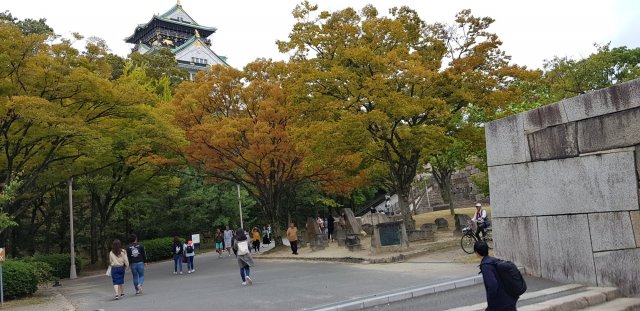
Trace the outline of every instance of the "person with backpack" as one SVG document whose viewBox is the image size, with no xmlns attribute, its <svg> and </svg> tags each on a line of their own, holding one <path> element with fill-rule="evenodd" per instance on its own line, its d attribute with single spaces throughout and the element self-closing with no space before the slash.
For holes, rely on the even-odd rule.
<svg viewBox="0 0 640 311">
<path fill-rule="evenodd" d="M 144 268 L 146 264 L 147 260 L 146 253 L 143 245 L 138 242 L 138 238 L 135 234 L 131 234 L 129 238 L 131 243 L 127 249 L 127 254 L 129 261 L 132 274 L 134 287 L 136 291 L 135 295 L 142 295 L 142 286 L 144 282 Z"/>
<path fill-rule="evenodd" d="M 174 242 L 172 248 L 174 264 L 174 270 L 173 274 L 178 274 L 178 265 L 179 267 L 179 273 L 183 275 L 182 268 L 182 258 L 184 253 L 184 249 L 183 245 L 178 237 L 174 237 Z"/>
<path fill-rule="evenodd" d="M 247 285 L 251 285 L 253 281 L 250 277 L 250 267 L 254 265 L 253 260 L 249 252 L 250 247 L 249 245 L 249 241 L 245 232 L 244 229 L 240 228 L 236 232 L 234 240 L 233 248 L 237 255 L 237 261 L 240 269 L 240 273 L 242 281 L 243 286 Z"/>
<path fill-rule="evenodd" d="M 193 243 L 190 239 L 184 246 L 184 250 L 187 263 L 188 273 L 189 274 L 195 272 L 194 264 L 195 250 Z"/>
<path fill-rule="evenodd" d="M 488 255 L 489 248 L 485 241 L 479 241 L 474 244 L 474 250 L 476 254 L 482 258 L 480 265 L 480 270 L 482 274 L 485 288 L 488 306 L 484 311 L 516 311 L 516 304 L 519 298 L 526 290 L 526 284 L 515 264 L 508 261 L 503 261 Z"/>
</svg>

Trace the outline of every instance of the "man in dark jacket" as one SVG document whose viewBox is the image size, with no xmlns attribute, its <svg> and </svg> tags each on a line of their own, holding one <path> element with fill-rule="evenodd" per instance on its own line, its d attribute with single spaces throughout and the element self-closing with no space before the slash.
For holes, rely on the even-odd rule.
<svg viewBox="0 0 640 311">
<path fill-rule="evenodd" d="M 127 249 L 127 253 L 133 277 L 134 288 L 136 289 L 136 295 L 142 294 L 142 286 L 144 282 L 144 266 L 147 261 L 145 250 L 143 245 L 139 243 L 136 234 L 131 234 L 129 238 L 131 243 Z"/>
<path fill-rule="evenodd" d="M 497 259 L 488 255 L 489 247 L 484 241 L 479 241 L 474 244 L 474 250 L 478 256 L 482 257 L 480 268 L 483 278 L 487 299 L 487 303 L 488 307 L 484 311 L 516 311 L 516 305 L 518 298 L 510 295 L 505 291 L 504 286 L 500 280 L 496 267 Z"/>
</svg>

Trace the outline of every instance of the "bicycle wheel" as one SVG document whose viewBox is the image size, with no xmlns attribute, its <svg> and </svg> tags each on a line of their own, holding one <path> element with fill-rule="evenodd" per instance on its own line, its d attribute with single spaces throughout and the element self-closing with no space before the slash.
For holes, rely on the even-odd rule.
<svg viewBox="0 0 640 311">
<path fill-rule="evenodd" d="M 465 253 L 469 254 L 473 254 L 474 252 L 474 245 L 476 241 L 474 236 L 472 235 L 466 234 L 461 237 L 461 247 Z"/>
</svg>

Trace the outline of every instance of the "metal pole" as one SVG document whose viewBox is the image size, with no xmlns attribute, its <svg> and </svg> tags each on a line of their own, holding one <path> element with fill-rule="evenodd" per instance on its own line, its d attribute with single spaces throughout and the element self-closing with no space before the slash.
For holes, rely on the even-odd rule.
<svg viewBox="0 0 640 311">
<path fill-rule="evenodd" d="M 241 197 L 240 186 L 241 185 L 237 184 L 238 198 L 239 207 L 240 219 L 240 227 L 244 229 L 243 222 L 242 206 L 241 201 Z"/>
<path fill-rule="evenodd" d="M 70 237 L 70 279 L 75 279 L 77 278 L 75 262 L 75 255 L 74 232 L 74 226 L 73 207 L 72 190 L 73 178 L 70 178 L 68 183 L 69 201 Z"/>
<path fill-rule="evenodd" d="M 4 301 L 3 285 L 2 272 L 2 263 L 0 263 L 0 304 L 3 305 Z"/>
</svg>

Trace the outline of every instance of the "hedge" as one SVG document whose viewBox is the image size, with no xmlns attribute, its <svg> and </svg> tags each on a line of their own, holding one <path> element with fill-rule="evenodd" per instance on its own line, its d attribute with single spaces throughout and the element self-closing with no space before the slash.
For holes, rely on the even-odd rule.
<svg viewBox="0 0 640 311">
<path fill-rule="evenodd" d="M 144 246 L 148 262 L 154 261 L 158 261 L 166 259 L 172 258 L 172 247 L 174 238 L 170 237 L 160 238 L 141 242 Z"/>
<path fill-rule="evenodd" d="M 4 297 L 10 299 L 30 295 L 36 292 L 38 288 L 38 279 L 36 273 L 36 267 L 33 263 L 14 260 L 9 260 L 4 263 L 2 269 L 2 273 L 4 285 Z M 44 265 L 39 265 L 41 269 Z"/>
<path fill-rule="evenodd" d="M 22 260 L 29 262 L 42 262 L 46 263 L 50 265 L 52 269 L 52 276 L 62 279 L 70 277 L 70 258 L 69 254 L 51 254 L 47 255 L 39 255 L 31 257 L 27 257 Z M 81 269 L 81 261 L 77 256 L 75 259 L 76 269 L 76 273 L 80 274 L 79 273 Z"/>
</svg>

